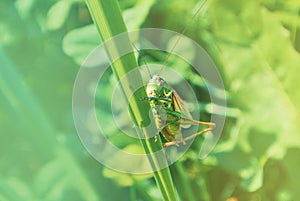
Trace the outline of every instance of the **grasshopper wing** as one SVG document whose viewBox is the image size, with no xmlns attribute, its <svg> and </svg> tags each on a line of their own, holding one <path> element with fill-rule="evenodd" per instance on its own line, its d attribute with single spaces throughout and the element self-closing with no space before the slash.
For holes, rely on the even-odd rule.
<svg viewBox="0 0 300 201">
<path fill-rule="evenodd" d="M 181 113 L 183 118 L 188 119 L 193 119 L 191 115 L 191 114 L 188 109 L 184 103 L 184 101 L 182 99 L 175 90 L 173 90 L 173 94 L 172 101 L 174 106 L 174 110 Z M 181 127 L 186 128 L 190 127 L 192 125 L 185 125 L 181 124 Z"/>
</svg>

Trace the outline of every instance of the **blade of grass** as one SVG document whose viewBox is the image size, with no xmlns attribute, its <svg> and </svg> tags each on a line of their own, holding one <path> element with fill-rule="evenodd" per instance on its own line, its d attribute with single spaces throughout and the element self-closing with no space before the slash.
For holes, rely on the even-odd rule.
<svg viewBox="0 0 300 201">
<path fill-rule="evenodd" d="M 173 164 L 170 168 L 174 176 L 176 172 L 176 177 L 174 177 L 174 181 L 176 185 L 181 187 L 181 188 L 177 190 L 182 200 L 196 201 L 197 200 L 194 194 L 193 193 L 191 184 L 187 175 L 184 169 L 183 165 L 181 161 L 177 161 L 177 162 Z M 198 195 L 198 199 L 200 196 L 202 195 Z"/>
<path fill-rule="evenodd" d="M 103 40 L 106 41 L 119 34 L 127 31 L 118 4 L 116 0 L 88 0 L 86 1 L 95 24 Z M 178 200 L 174 187 L 169 168 L 167 166 L 167 161 L 165 157 L 158 157 L 152 153 L 162 149 L 162 144 L 160 140 L 155 141 L 153 137 L 149 138 L 146 136 L 151 136 L 150 129 L 143 129 L 143 134 L 148 138 L 141 141 L 146 154 L 147 153 L 149 161 L 154 171 L 155 180 L 164 200 L 173 201 Z M 136 92 L 132 91 L 132 86 L 143 86 L 141 75 L 138 73 L 134 76 L 127 77 L 126 81 L 121 83 L 122 90 L 129 103 L 132 120 L 141 128 L 146 126 L 149 113 L 148 112 L 150 108 L 149 103 L 141 103 L 140 98 L 146 96 L 145 90 L 139 90 Z M 118 81 L 123 76 L 138 66 L 134 54 L 130 53 L 114 62 L 112 69 Z M 111 50 L 107 47 L 107 53 L 112 55 L 116 51 L 126 45 L 132 47 L 129 38 L 121 44 L 114 44 L 116 50 Z M 166 165 L 167 168 L 161 169 L 161 165 Z M 130 97 L 132 93 L 134 97 Z"/>
</svg>

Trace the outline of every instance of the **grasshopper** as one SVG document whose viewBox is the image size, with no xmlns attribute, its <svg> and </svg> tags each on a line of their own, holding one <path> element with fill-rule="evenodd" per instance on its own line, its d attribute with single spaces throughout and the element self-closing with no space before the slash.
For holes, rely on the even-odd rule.
<svg viewBox="0 0 300 201">
<path fill-rule="evenodd" d="M 163 144 L 164 147 L 181 144 L 179 143 L 185 144 L 185 142 L 198 136 L 214 129 L 215 124 L 211 122 L 206 122 L 194 120 L 185 105 L 183 101 L 178 94 L 160 75 L 168 60 L 179 41 L 180 36 L 171 50 L 168 54 L 165 60 L 159 73 L 152 76 L 145 60 L 144 62 L 150 75 L 150 79 L 146 87 L 146 91 L 147 97 L 142 99 L 150 102 L 150 105 L 157 129 L 157 134 L 161 133 L 163 137 L 168 141 Z M 184 138 L 182 137 L 181 128 L 190 126 L 192 125 L 198 125 L 207 126 L 208 128 L 195 133 L 189 136 Z M 196 12 L 193 17 L 194 18 L 204 4 L 204 2 Z M 182 35 L 186 31 L 187 27 L 182 31 Z"/>
<path fill-rule="evenodd" d="M 150 105 L 157 129 L 158 129 L 157 133 L 161 133 L 168 142 L 164 143 L 163 146 L 165 147 L 173 145 L 177 145 L 181 143 L 185 144 L 185 142 L 197 136 L 212 130 L 215 126 L 215 123 L 199 121 L 192 119 L 191 115 L 185 105 L 183 101 L 175 90 L 170 87 L 164 79 L 158 74 L 151 77 L 146 87 L 146 91 L 147 97 L 143 99 L 150 101 Z M 182 137 L 181 131 L 181 127 L 188 127 L 192 125 L 201 125 L 209 127 L 185 138 Z"/>
</svg>

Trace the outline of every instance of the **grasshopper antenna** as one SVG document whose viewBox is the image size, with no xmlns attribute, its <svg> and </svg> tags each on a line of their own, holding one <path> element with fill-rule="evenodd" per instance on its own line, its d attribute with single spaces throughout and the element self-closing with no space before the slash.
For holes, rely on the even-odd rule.
<svg viewBox="0 0 300 201">
<path fill-rule="evenodd" d="M 134 43 L 132 43 L 132 45 L 136 51 L 140 54 L 141 58 L 145 65 L 148 72 L 150 76 L 150 79 L 152 79 L 152 75 L 150 71 L 149 67 L 140 50 L 136 47 Z"/>
<path fill-rule="evenodd" d="M 180 36 L 177 39 L 174 45 L 171 49 L 171 50 L 168 54 L 166 58 L 158 75 L 160 75 L 163 70 L 166 66 L 167 63 L 175 48 L 178 44 L 180 40 L 187 30 L 189 26 L 187 25 L 182 31 Z M 193 15 L 191 21 L 195 20 L 194 19 L 206 3 L 207 0 L 204 0 L 196 11 Z"/>
</svg>

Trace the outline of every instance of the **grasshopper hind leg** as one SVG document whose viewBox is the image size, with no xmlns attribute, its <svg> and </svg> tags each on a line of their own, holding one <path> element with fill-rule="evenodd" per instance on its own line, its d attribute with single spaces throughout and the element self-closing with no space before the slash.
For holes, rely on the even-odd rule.
<svg viewBox="0 0 300 201">
<path fill-rule="evenodd" d="M 214 123 L 210 122 L 205 122 L 193 120 L 189 119 L 181 118 L 181 124 L 190 125 L 198 125 L 207 126 L 209 127 L 205 129 L 195 133 L 189 136 L 184 138 L 181 140 L 173 141 L 164 143 L 163 146 L 166 147 L 181 144 L 179 143 L 185 144 L 186 142 L 187 141 L 192 139 L 198 136 L 214 129 L 215 125 Z"/>
</svg>

